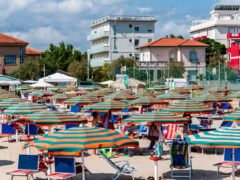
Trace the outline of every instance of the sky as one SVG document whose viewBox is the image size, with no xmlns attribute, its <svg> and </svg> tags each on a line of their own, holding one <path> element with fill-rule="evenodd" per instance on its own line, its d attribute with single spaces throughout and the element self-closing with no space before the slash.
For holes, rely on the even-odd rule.
<svg viewBox="0 0 240 180">
<path fill-rule="evenodd" d="M 0 0 L 0 12 L 1 16 L 0 31 L 29 42 L 30 46 L 42 50 L 48 49 L 50 43 L 57 44 L 62 41 L 73 44 L 75 48 L 81 51 L 86 51 L 89 47 L 89 42 L 87 42 L 87 36 L 90 31 L 89 26 L 92 21 L 108 15 L 141 15 L 146 16 L 150 15 L 155 17 L 158 21 L 156 25 L 156 37 L 159 38 L 168 34 L 180 34 L 189 37 L 189 29 L 193 20 L 208 18 L 210 17 L 209 11 L 210 12 L 217 0 L 134 0 Z"/>
</svg>

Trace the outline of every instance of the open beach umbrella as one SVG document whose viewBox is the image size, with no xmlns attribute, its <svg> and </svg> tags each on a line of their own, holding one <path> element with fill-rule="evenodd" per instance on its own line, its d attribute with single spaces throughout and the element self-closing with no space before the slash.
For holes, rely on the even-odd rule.
<svg viewBox="0 0 240 180">
<path fill-rule="evenodd" d="M 191 85 L 190 85 L 186 87 L 185 88 L 189 90 L 203 90 L 204 89 L 203 86 L 195 84 Z"/>
<path fill-rule="evenodd" d="M 235 92 L 228 95 L 226 97 L 231 99 L 236 98 L 236 99 L 240 99 L 240 91 L 236 92 Z"/>
<path fill-rule="evenodd" d="M 182 94 L 190 94 L 191 93 L 190 90 L 183 87 L 178 87 L 174 89 L 171 91 L 177 93 Z"/>
<path fill-rule="evenodd" d="M 157 95 L 157 99 L 168 100 L 182 100 L 187 98 L 186 95 L 184 95 L 176 93 L 165 93 L 167 94 L 162 94 L 158 96 Z"/>
<path fill-rule="evenodd" d="M 240 112 L 233 112 L 235 113 L 231 113 L 224 116 L 223 119 L 225 121 L 232 121 L 238 123 L 240 122 Z"/>
<path fill-rule="evenodd" d="M 100 101 L 95 97 L 81 96 L 77 96 L 72 98 L 71 98 L 65 101 L 65 104 L 72 105 L 80 104 L 84 105 L 95 104 L 93 103 L 97 103 Z"/>
<path fill-rule="evenodd" d="M 38 104 L 25 102 L 24 103 L 20 103 L 13 106 L 9 107 L 5 110 L 4 110 L 3 114 L 8 114 L 8 115 L 12 114 L 13 115 L 17 115 L 30 114 L 35 112 L 44 111 L 42 110 L 47 109 L 47 106 L 40 104 Z"/>
<path fill-rule="evenodd" d="M 213 108 L 209 107 L 209 106 L 202 103 L 190 100 L 182 100 L 173 104 L 172 104 L 164 109 L 163 110 L 167 112 L 176 113 L 187 113 L 191 114 L 198 113 L 206 113 L 208 114 L 212 112 L 213 110 Z"/>
<path fill-rule="evenodd" d="M 13 120 L 13 124 L 15 122 L 27 124 L 34 124 L 40 126 L 51 126 L 63 124 L 78 124 L 85 123 L 87 122 L 86 118 L 80 118 L 76 116 L 65 113 L 60 112 L 56 111 L 40 111 L 42 112 L 37 112 L 30 114 L 23 115 L 21 118 L 14 121 Z"/>
<path fill-rule="evenodd" d="M 122 102 L 112 100 L 108 100 L 103 102 L 102 102 L 91 105 L 88 107 L 84 107 L 83 110 L 86 110 L 91 109 L 92 111 L 103 112 L 110 111 L 108 110 L 115 111 L 119 111 L 124 109 L 127 108 L 127 104 Z"/>
<path fill-rule="evenodd" d="M 141 114 L 135 115 L 131 117 L 127 118 L 121 121 L 124 122 L 141 123 L 146 123 L 150 122 L 160 124 L 182 124 L 189 123 L 189 120 L 183 117 L 180 117 L 176 115 L 172 114 L 171 114 L 167 112 L 159 111 L 161 112 L 148 112 Z"/>
<path fill-rule="evenodd" d="M 238 108 L 235 108 L 234 112 L 237 113 L 239 112 L 240 114 L 240 107 L 236 107 Z"/>
<path fill-rule="evenodd" d="M 150 97 L 142 97 L 140 98 L 139 98 L 135 100 L 129 101 L 129 104 L 136 105 L 145 105 L 160 104 L 167 104 L 167 102 L 161 100 L 156 98 Z"/>
<path fill-rule="evenodd" d="M 82 153 L 82 166 L 83 168 L 82 179 L 85 179 L 84 166 L 84 151 L 89 149 L 112 148 L 136 147 L 138 147 L 138 142 L 134 140 L 115 131 L 102 128 L 91 128 L 86 126 L 82 126 L 84 127 L 72 128 L 58 131 L 51 134 L 48 134 L 43 137 L 41 137 L 25 147 L 31 146 L 35 147 L 41 151 L 47 150 L 48 153 L 52 155 L 61 155 L 78 156 Z"/>
<path fill-rule="evenodd" d="M 111 93 L 113 93 L 108 91 L 109 90 L 103 89 L 99 89 L 101 90 L 97 90 L 87 94 L 88 97 L 97 97 L 98 98 L 106 96 L 110 94 Z"/>
<path fill-rule="evenodd" d="M 40 97 L 45 96 L 49 96 L 53 95 L 53 92 L 49 91 L 41 90 L 37 90 L 32 92 L 28 95 L 31 96 Z"/>
<path fill-rule="evenodd" d="M 204 94 L 197 96 L 192 99 L 192 100 L 205 103 L 210 102 L 227 102 L 231 101 L 231 100 L 225 97 L 217 95 L 211 94 Z"/>
<path fill-rule="evenodd" d="M 0 101 L 3 100 L 11 98 L 19 98 L 19 96 L 13 93 L 11 93 L 3 91 L 4 92 L 0 92 Z"/>
<path fill-rule="evenodd" d="M 128 93 L 124 91 L 119 91 L 114 93 L 113 93 L 109 95 L 102 97 L 106 100 L 110 99 L 113 100 L 130 100 L 137 99 L 138 97 L 134 95 Z"/>
<path fill-rule="evenodd" d="M 30 85 L 32 88 L 44 88 L 53 87 L 55 86 L 51 84 L 43 81 L 38 81 L 37 83 Z"/>
<path fill-rule="evenodd" d="M 11 99 L 7 99 L 0 101 L 0 108 L 4 108 L 3 109 L 16 105 L 16 104 L 24 102 L 26 100 L 19 98 L 9 98 Z"/>
<path fill-rule="evenodd" d="M 52 99 L 61 100 L 65 100 L 69 98 L 68 95 L 67 95 L 64 93 L 59 93 L 61 94 L 56 94 L 51 97 Z"/>
</svg>

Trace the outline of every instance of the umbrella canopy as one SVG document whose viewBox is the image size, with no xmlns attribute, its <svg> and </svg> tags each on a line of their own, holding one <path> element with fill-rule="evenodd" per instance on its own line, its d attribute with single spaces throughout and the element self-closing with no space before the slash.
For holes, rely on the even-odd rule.
<svg viewBox="0 0 240 180">
<path fill-rule="evenodd" d="M 16 90 L 27 90 L 31 88 L 31 87 L 27 85 L 22 85 L 24 86 L 20 86 L 16 87 Z"/>
<path fill-rule="evenodd" d="M 32 92 L 28 95 L 30 96 L 34 97 L 33 96 L 37 97 L 41 97 L 47 95 L 45 96 L 52 95 L 53 95 L 53 92 L 49 91 L 39 90 L 37 90 Z"/>
<path fill-rule="evenodd" d="M 33 146 L 37 148 L 38 150 L 42 151 L 47 150 L 49 154 L 56 155 L 71 155 L 76 156 L 80 155 L 81 151 L 91 149 L 108 148 L 113 147 L 111 148 L 132 147 L 138 147 L 138 142 L 134 140 L 115 131 L 102 128 L 92 128 L 85 126 L 81 127 L 68 129 L 55 132 L 53 134 L 49 134 L 41 137 L 28 145 Z"/>
<path fill-rule="evenodd" d="M 194 84 L 195 85 L 190 85 L 186 87 L 186 89 L 193 90 L 203 90 L 204 89 L 203 86 L 198 85 Z"/>
<path fill-rule="evenodd" d="M 202 103 L 190 100 L 183 100 L 172 104 L 171 105 L 164 109 L 163 110 L 167 112 L 178 113 L 209 113 L 213 111 L 213 108 L 210 107 Z"/>
<path fill-rule="evenodd" d="M 122 122 L 126 122 L 141 123 L 146 123 L 151 122 L 161 124 L 180 124 L 189 123 L 189 120 L 185 118 L 177 116 L 178 115 L 171 114 L 167 112 L 159 111 L 161 112 L 149 112 L 132 116 L 132 117 L 122 120 Z"/>
<path fill-rule="evenodd" d="M 235 111 L 233 112 L 238 113 L 239 112 L 240 114 L 240 107 L 235 108 Z"/>
<path fill-rule="evenodd" d="M 192 99 L 199 102 L 227 102 L 232 100 L 229 99 L 218 95 L 210 94 L 203 94 L 198 96 L 197 96 L 194 98 Z"/>
<path fill-rule="evenodd" d="M 136 105 L 146 105 L 161 104 L 168 104 L 168 103 L 156 98 L 150 97 L 141 97 L 143 98 L 139 98 L 135 100 L 130 101 L 129 104 Z"/>
<path fill-rule="evenodd" d="M 158 96 L 157 95 L 157 99 L 170 100 L 182 100 L 188 98 L 186 96 L 181 94 L 175 93 L 168 93 L 166 94 L 162 94 Z"/>
<path fill-rule="evenodd" d="M 0 108 L 6 108 L 16 105 L 16 104 L 24 102 L 26 100 L 19 98 L 9 98 L 11 99 L 6 99 L 0 102 Z"/>
<path fill-rule="evenodd" d="M 42 111 L 40 112 L 36 112 L 31 114 L 27 114 L 25 115 L 21 118 L 14 121 L 13 123 L 16 122 L 20 123 L 35 124 L 41 126 L 48 126 L 64 124 L 78 124 L 85 123 L 88 121 L 84 118 L 81 118 L 65 113 L 54 111 Z"/>
<path fill-rule="evenodd" d="M 171 91 L 181 94 L 190 94 L 191 93 L 190 90 L 187 89 L 183 87 L 178 87 L 174 89 Z"/>
<path fill-rule="evenodd" d="M 228 95 L 227 98 L 233 98 L 240 99 L 240 91 L 236 92 L 235 92 Z"/>
<path fill-rule="evenodd" d="M 31 103 L 25 102 L 27 103 L 20 103 L 13 106 L 7 108 L 3 113 L 4 114 L 16 114 L 14 115 L 20 114 L 18 115 L 26 114 L 30 114 L 36 112 L 43 111 L 41 110 L 47 109 L 47 106 L 40 104 Z"/>
<path fill-rule="evenodd" d="M 43 81 L 38 81 L 37 83 L 30 85 L 31 87 L 36 88 L 43 88 L 51 87 L 55 86 L 51 84 Z"/>
<path fill-rule="evenodd" d="M 240 129 L 232 128 L 226 128 L 224 129 L 218 129 L 213 131 L 209 131 L 196 134 L 187 136 L 186 139 L 189 144 L 196 146 L 212 147 L 217 148 L 239 148 L 240 146 Z"/>
<path fill-rule="evenodd" d="M 108 99 L 117 100 L 130 100 L 139 98 L 134 95 L 132 95 L 124 91 L 119 91 L 114 93 L 113 93 L 109 95 L 102 97 L 106 100 Z"/>
<path fill-rule="evenodd" d="M 71 98 L 65 101 L 66 104 L 71 105 L 81 104 L 86 105 L 97 103 L 100 101 L 97 99 L 97 98 L 85 96 L 78 96 Z"/>
<path fill-rule="evenodd" d="M 99 111 L 100 112 L 112 110 L 113 111 L 117 111 L 122 110 L 126 108 L 127 108 L 127 104 L 122 102 L 111 100 L 107 100 L 107 101 L 94 104 L 88 107 L 83 108 L 83 110 L 93 109 L 91 110 L 95 111 Z"/>
<path fill-rule="evenodd" d="M 101 90 L 97 90 L 92 92 L 86 95 L 89 97 L 98 97 L 98 98 L 106 96 L 110 94 L 111 93 L 113 92 L 110 92 L 104 89 L 99 89 Z"/>
<path fill-rule="evenodd" d="M 223 120 L 226 121 L 233 121 L 238 123 L 239 121 L 240 123 L 240 112 L 233 112 L 235 113 L 228 114 L 223 117 Z"/>
<path fill-rule="evenodd" d="M 7 94 L 4 90 L 3 92 L 0 92 L 0 101 L 3 100 L 11 98 L 19 98 L 19 96 L 13 93 L 11 93 L 7 92 Z"/>
<path fill-rule="evenodd" d="M 60 100 L 64 100 L 69 98 L 66 94 L 62 93 L 60 94 L 56 94 L 52 96 L 52 99 Z"/>
</svg>

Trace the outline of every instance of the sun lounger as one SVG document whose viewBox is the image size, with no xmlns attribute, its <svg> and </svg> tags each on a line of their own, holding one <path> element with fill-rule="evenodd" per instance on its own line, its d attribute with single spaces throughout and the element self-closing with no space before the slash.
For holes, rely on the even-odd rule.
<svg viewBox="0 0 240 180">
<path fill-rule="evenodd" d="M 233 168 L 233 166 L 236 170 L 239 165 L 240 167 L 240 148 L 234 149 L 234 162 L 233 159 L 233 149 L 228 148 L 224 149 L 224 161 L 219 163 L 214 164 L 214 166 L 217 166 L 217 173 L 219 176 L 219 172 L 221 167 L 224 168 Z"/>
<path fill-rule="evenodd" d="M 26 155 L 20 154 L 22 155 L 19 155 L 18 165 L 18 169 L 8 173 L 10 176 L 11 174 L 11 180 L 16 176 L 25 176 L 27 180 L 28 180 L 31 176 L 33 180 L 34 179 L 33 174 L 40 172 L 46 172 L 47 170 L 47 166 L 42 166 L 41 162 L 40 161 L 40 156 L 38 155 Z"/>
<path fill-rule="evenodd" d="M 174 140 L 172 145 L 171 148 L 171 166 L 170 164 L 171 172 L 171 179 L 176 178 L 187 178 L 191 179 L 192 169 L 191 162 L 191 158 L 189 155 L 189 145 L 185 142 L 182 140 Z M 186 175 L 179 174 L 179 175 L 174 174 L 174 169 L 183 170 L 188 170 L 188 174 Z"/>
<path fill-rule="evenodd" d="M 3 124 L 1 126 L 1 132 L 0 136 L 4 137 L 8 137 L 8 142 L 10 140 L 11 136 L 17 135 L 16 134 L 16 130 L 13 125 Z"/>
<path fill-rule="evenodd" d="M 133 174 L 136 170 L 136 168 L 135 167 L 131 167 L 128 162 L 129 161 L 121 161 L 115 162 L 111 161 L 106 155 L 104 155 L 100 150 L 99 153 L 108 163 L 110 165 L 116 170 L 117 170 L 117 171 L 113 178 L 111 179 L 115 180 L 117 179 L 122 175 L 127 175 L 131 176 L 133 180 L 135 179 Z"/>
<path fill-rule="evenodd" d="M 79 127 L 79 125 L 77 124 L 66 124 L 65 127 L 65 129 L 74 128 L 75 127 Z"/>
<path fill-rule="evenodd" d="M 47 176 L 48 178 L 53 179 L 59 179 L 64 180 L 70 178 L 72 178 L 82 173 L 82 164 L 77 162 L 75 162 L 75 159 L 71 157 L 55 157 L 54 160 L 55 172 L 48 175 Z M 85 172 L 90 172 L 86 167 L 85 168 Z"/>
<path fill-rule="evenodd" d="M 20 140 L 27 141 L 35 139 L 35 136 L 38 135 L 38 130 L 39 128 L 33 124 L 26 124 L 24 129 L 24 133 L 20 135 Z"/>
<path fill-rule="evenodd" d="M 137 139 L 138 138 L 140 137 L 145 138 L 143 137 L 148 135 L 149 128 L 147 126 L 141 125 L 139 125 L 137 126 L 135 131 Z"/>
</svg>

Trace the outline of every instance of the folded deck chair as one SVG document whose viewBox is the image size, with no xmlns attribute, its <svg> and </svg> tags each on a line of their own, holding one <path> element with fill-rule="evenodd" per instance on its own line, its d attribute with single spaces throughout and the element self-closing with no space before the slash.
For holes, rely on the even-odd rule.
<svg viewBox="0 0 240 180">
<path fill-rule="evenodd" d="M 71 157 L 62 157 L 56 156 L 54 159 L 55 172 L 46 176 L 51 179 L 61 179 L 61 180 L 65 179 L 72 178 L 82 173 L 82 165 L 81 163 L 77 163 L 75 162 L 75 158 Z M 89 172 L 89 171 L 85 166 L 85 172 Z"/>
<path fill-rule="evenodd" d="M 219 172 L 221 167 L 224 168 L 233 168 L 233 166 L 236 170 L 237 168 L 240 164 L 240 148 L 234 149 L 234 162 L 233 159 L 233 149 L 229 148 L 225 148 L 224 151 L 224 161 L 223 161 L 219 163 L 214 164 L 214 166 L 217 166 L 217 175 L 219 175 Z"/>
<path fill-rule="evenodd" d="M 171 147 L 171 166 L 170 164 L 171 172 L 171 179 L 179 177 L 180 178 L 187 178 L 191 179 L 191 173 L 192 169 L 191 164 L 191 158 L 189 155 L 189 145 L 185 142 L 182 140 L 174 140 Z M 183 170 L 183 169 L 188 171 L 188 174 L 186 175 L 180 174 L 176 175 L 176 172 L 174 175 L 174 169 Z"/>
<path fill-rule="evenodd" d="M 47 166 L 42 166 L 42 164 L 40 162 L 40 156 L 38 155 L 26 155 L 20 154 L 19 156 L 18 165 L 18 169 L 8 173 L 7 174 L 11 175 L 11 180 L 16 176 L 26 176 L 26 179 L 28 180 L 31 176 L 33 180 L 34 179 L 33 174 L 40 172 L 46 172 L 47 170 Z"/>
<path fill-rule="evenodd" d="M 10 140 L 11 136 L 17 135 L 16 134 L 16 130 L 13 125 L 3 124 L 1 126 L 1 132 L 0 136 L 8 137 L 8 142 Z"/>
<path fill-rule="evenodd" d="M 135 167 L 131 167 L 128 162 L 129 161 L 121 161 L 115 162 L 111 161 L 106 155 L 104 155 L 100 150 L 99 153 L 108 163 L 110 165 L 116 170 L 117 170 L 116 174 L 114 175 L 112 179 L 114 180 L 118 179 L 121 175 L 127 175 L 131 176 L 133 180 L 135 179 L 133 174 L 136 170 L 136 168 Z"/>
</svg>

